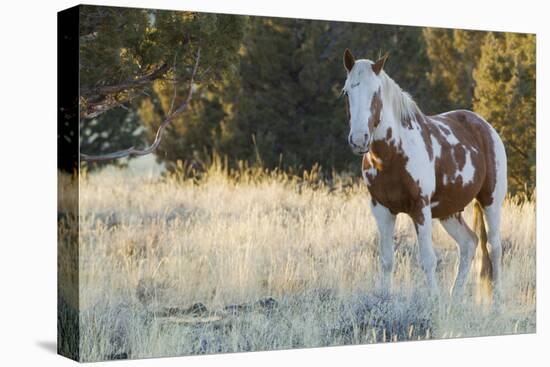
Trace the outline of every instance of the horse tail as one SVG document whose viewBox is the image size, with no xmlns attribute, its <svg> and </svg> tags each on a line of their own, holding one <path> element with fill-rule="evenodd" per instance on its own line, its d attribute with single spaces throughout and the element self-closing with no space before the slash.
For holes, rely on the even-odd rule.
<svg viewBox="0 0 550 367">
<path fill-rule="evenodd" d="M 477 251 L 477 261 L 479 270 L 478 277 L 478 286 L 477 303 L 489 303 L 492 298 L 493 288 L 492 290 L 493 277 L 492 264 L 490 260 L 487 245 L 487 235 L 483 213 L 482 205 L 476 200 L 474 203 L 473 224 L 474 230 L 478 237 L 480 246 Z"/>
</svg>

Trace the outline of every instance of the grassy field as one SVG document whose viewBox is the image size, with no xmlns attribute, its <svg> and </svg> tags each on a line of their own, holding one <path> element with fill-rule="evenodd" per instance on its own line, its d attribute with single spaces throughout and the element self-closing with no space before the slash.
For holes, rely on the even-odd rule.
<svg viewBox="0 0 550 367">
<path fill-rule="evenodd" d="M 81 356 L 86 362 L 114 358 L 132 358 L 325 346 L 334 345 L 535 332 L 535 203 L 506 201 L 502 220 L 504 305 L 502 314 L 495 314 L 474 303 L 475 275 L 471 273 L 464 302 L 447 312 L 448 292 L 454 275 L 457 256 L 455 245 L 439 224 L 435 224 L 433 237 L 438 258 L 438 278 L 443 294 L 440 306 L 427 302 L 424 277 L 417 262 L 414 229 L 408 217 L 399 215 L 396 228 L 394 287 L 391 296 L 382 296 L 376 289 L 378 269 L 377 236 L 374 220 L 370 213 L 368 191 L 360 182 L 343 178 L 324 184 L 315 171 L 297 177 L 251 169 L 229 174 L 218 163 L 198 181 L 176 175 L 165 178 L 134 174 L 127 170 L 109 169 L 81 177 L 80 204 L 80 287 Z M 464 217 L 471 223 L 471 211 L 468 207 Z"/>
</svg>

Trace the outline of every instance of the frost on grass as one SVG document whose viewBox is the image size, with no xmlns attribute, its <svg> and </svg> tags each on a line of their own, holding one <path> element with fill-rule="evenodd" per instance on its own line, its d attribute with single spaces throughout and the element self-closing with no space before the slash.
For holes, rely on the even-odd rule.
<svg viewBox="0 0 550 367">
<path fill-rule="evenodd" d="M 502 314 L 494 314 L 474 304 L 475 278 L 471 273 L 463 302 L 449 311 L 447 292 L 452 283 L 457 255 L 455 245 L 438 224 L 434 226 L 434 242 L 438 259 L 437 276 L 443 295 L 440 303 L 435 304 L 426 296 L 423 274 L 417 263 L 414 230 L 406 216 L 399 216 L 396 225 L 394 287 L 392 295 L 382 295 L 377 288 L 378 268 L 376 225 L 368 209 L 369 195 L 362 183 L 342 178 L 324 183 L 313 171 L 297 177 L 251 169 L 231 173 L 214 167 L 198 181 L 180 177 L 146 178 L 115 170 L 102 171 L 81 178 L 80 201 L 80 346 L 82 359 L 88 361 L 109 359 L 265 350 L 531 332 L 535 332 L 535 203 L 507 200 L 502 219 L 504 304 Z M 471 223 L 471 212 L 467 209 L 464 217 Z"/>
</svg>

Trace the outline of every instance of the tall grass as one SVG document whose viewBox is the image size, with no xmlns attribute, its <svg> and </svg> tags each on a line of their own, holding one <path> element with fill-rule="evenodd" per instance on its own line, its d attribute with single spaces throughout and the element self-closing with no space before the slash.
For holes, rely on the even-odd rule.
<svg viewBox="0 0 550 367">
<path fill-rule="evenodd" d="M 352 178 L 336 176 L 330 181 L 323 180 L 319 168 L 295 175 L 243 165 L 231 171 L 219 160 L 215 160 L 206 172 L 190 175 L 191 167 L 180 166 L 176 173 L 162 177 L 132 174 L 127 170 L 110 169 L 81 176 L 80 188 L 80 287 L 81 354 L 83 361 L 271 349 L 530 332 L 535 332 L 535 202 L 506 200 L 502 219 L 504 304 L 502 313 L 495 314 L 474 304 L 474 274 L 470 278 L 464 302 L 449 311 L 427 301 L 423 274 L 417 262 L 414 230 L 409 218 L 399 215 L 396 226 L 394 288 L 390 297 L 377 293 L 378 263 L 375 222 L 369 210 L 369 195 L 364 185 Z M 437 275 L 442 290 L 449 289 L 454 276 L 457 251 L 451 239 L 437 223 L 432 234 L 438 258 Z M 466 209 L 465 218 L 471 223 L 471 209 Z M 444 293 L 441 303 L 449 302 Z"/>
</svg>

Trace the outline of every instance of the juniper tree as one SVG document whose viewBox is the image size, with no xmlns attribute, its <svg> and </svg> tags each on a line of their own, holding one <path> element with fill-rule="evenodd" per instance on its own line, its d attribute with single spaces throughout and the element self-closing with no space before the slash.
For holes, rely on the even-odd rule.
<svg viewBox="0 0 550 367">
<path fill-rule="evenodd" d="M 142 144 L 144 136 L 152 139 L 160 122 L 171 110 L 185 99 L 197 54 L 201 49 L 201 64 L 196 73 L 194 90 L 222 79 L 238 60 L 237 52 L 240 44 L 245 17 L 192 12 L 93 6 L 80 6 L 80 84 L 81 136 L 82 149 L 89 153 L 101 153 Z M 197 100 L 193 101 L 194 108 L 184 116 L 192 120 L 203 95 L 199 94 Z M 184 124 L 183 117 L 170 123 L 176 125 Z M 142 112 L 151 104 L 157 106 L 146 113 Z M 168 131 L 167 135 L 179 133 L 177 128 Z M 145 126 L 145 134 L 139 134 L 139 126 Z M 133 134 L 127 134 L 128 129 L 135 129 Z M 170 102 L 165 101 L 170 94 Z"/>
<path fill-rule="evenodd" d="M 507 148 L 509 185 L 511 193 L 522 192 L 531 193 L 536 183 L 535 165 L 536 151 L 536 69 L 535 36 L 528 34 L 517 34 L 511 33 L 501 34 L 489 33 L 485 39 L 482 47 L 479 63 L 474 73 L 474 78 L 476 82 L 474 104 L 474 109 L 489 120 L 492 125 L 498 130 Z"/>
</svg>

